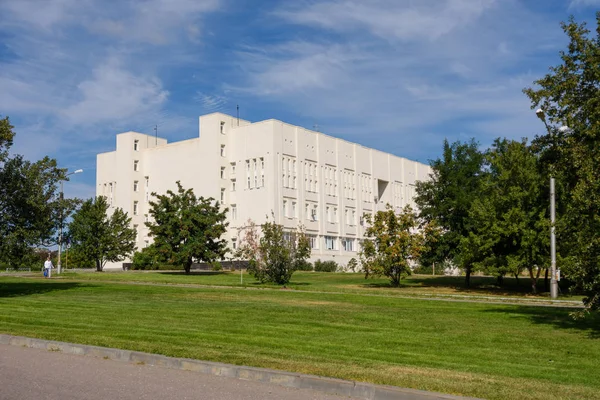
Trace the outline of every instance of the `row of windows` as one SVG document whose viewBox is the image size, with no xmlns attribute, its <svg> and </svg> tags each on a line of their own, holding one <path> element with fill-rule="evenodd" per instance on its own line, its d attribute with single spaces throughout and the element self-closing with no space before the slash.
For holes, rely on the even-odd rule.
<svg viewBox="0 0 600 400">
<path fill-rule="evenodd" d="M 249 159 L 245 160 L 246 168 L 247 189 L 257 188 L 261 188 L 265 186 L 265 165 L 264 158 L 259 158 Z M 232 184 L 232 191 L 233 189 L 234 184 Z"/>
<path fill-rule="evenodd" d="M 340 250 L 340 246 L 342 251 L 353 252 L 357 251 L 356 240 L 355 238 L 342 237 L 340 238 L 326 235 L 322 237 L 323 250 Z M 309 242 L 311 249 L 316 250 L 320 249 L 320 237 L 316 235 L 308 235 Z"/>
</svg>

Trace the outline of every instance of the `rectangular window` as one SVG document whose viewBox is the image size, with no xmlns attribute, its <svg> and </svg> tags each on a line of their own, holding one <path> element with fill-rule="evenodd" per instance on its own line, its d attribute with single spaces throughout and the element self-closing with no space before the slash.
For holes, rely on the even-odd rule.
<svg viewBox="0 0 600 400">
<path fill-rule="evenodd" d="M 232 220 L 236 220 L 237 218 L 237 207 L 234 203 L 234 205 L 231 205 L 231 218 Z"/>
<path fill-rule="evenodd" d="M 149 186 L 149 177 L 145 177 L 145 201 L 148 202 L 149 200 L 149 193 L 150 195 Z"/>
<path fill-rule="evenodd" d="M 326 209 L 326 218 L 327 222 L 332 222 L 331 219 L 331 211 L 329 206 L 327 206 Z"/>
<path fill-rule="evenodd" d="M 221 157 L 225 157 L 226 153 L 225 152 L 225 145 L 221 145 L 220 148 L 220 153 Z"/>
<path fill-rule="evenodd" d="M 225 167 L 221 167 L 220 172 L 220 177 L 221 179 L 225 179 Z"/>
<path fill-rule="evenodd" d="M 222 121 L 220 123 L 220 132 L 221 134 L 225 134 L 224 129 L 225 123 L 226 122 Z"/>
<path fill-rule="evenodd" d="M 225 189 L 223 188 L 221 188 L 220 193 L 220 199 L 221 203 L 225 202 Z"/>
<path fill-rule="evenodd" d="M 310 246 L 311 249 L 316 250 L 319 248 L 318 243 L 318 236 L 314 235 L 308 235 L 309 242 Z"/>
<path fill-rule="evenodd" d="M 260 187 L 258 185 L 258 181 L 257 160 L 255 159 L 253 159 L 254 175 L 254 187 L 256 188 Z"/>
<path fill-rule="evenodd" d="M 235 177 L 236 171 L 236 163 L 234 162 L 235 163 L 231 163 L 231 175 Z"/>
<path fill-rule="evenodd" d="M 287 200 L 283 200 L 283 216 L 286 217 L 288 216 L 287 211 Z"/>
<path fill-rule="evenodd" d="M 351 252 L 355 251 L 355 247 L 354 246 L 355 242 L 354 239 L 350 238 L 343 238 L 342 241 L 342 247 L 344 251 Z"/>
<path fill-rule="evenodd" d="M 312 210 L 311 219 L 314 221 L 318 221 L 318 206 L 316 205 L 314 205 Z"/>
<path fill-rule="evenodd" d="M 335 206 L 333 209 L 333 221 L 331 221 L 335 224 L 339 223 L 338 222 L 337 209 Z"/>
<path fill-rule="evenodd" d="M 350 225 L 352 226 L 356 225 L 356 211 L 354 210 L 352 210 L 352 213 Z"/>
<path fill-rule="evenodd" d="M 265 185 L 265 168 L 264 159 L 262 158 L 260 158 L 261 168 L 261 187 L 264 187 Z"/>
<path fill-rule="evenodd" d="M 250 160 L 246 160 L 246 166 L 247 184 L 247 188 L 250 189 L 251 187 L 250 169 Z"/>
<path fill-rule="evenodd" d="M 311 220 L 310 207 L 310 206 L 307 202 L 305 205 L 305 216 L 307 220 Z"/>
<path fill-rule="evenodd" d="M 329 236 L 325 236 L 325 246 L 326 250 L 336 250 L 336 244 L 335 246 L 336 239 L 333 237 Z"/>
<path fill-rule="evenodd" d="M 139 140 L 134 140 L 134 147 L 133 145 L 134 151 L 138 151 L 139 149 Z"/>
<path fill-rule="evenodd" d="M 237 249 L 237 241 L 234 237 L 234 239 L 232 239 L 232 249 L 235 250 Z"/>
<path fill-rule="evenodd" d="M 148 214 L 144 214 L 144 222 L 149 222 L 149 218 Z"/>
<path fill-rule="evenodd" d="M 236 181 L 237 180 L 233 179 L 231 181 L 231 191 L 234 192 L 236 191 Z"/>
<path fill-rule="evenodd" d="M 297 211 L 296 202 L 292 202 L 292 206 L 291 215 L 292 218 L 297 218 Z"/>
<path fill-rule="evenodd" d="M 134 201 L 133 206 L 133 213 L 134 215 L 138 215 L 138 202 L 136 201 Z"/>
<path fill-rule="evenodd" d="M 138 171 L 139 167 L 139 162 L 138 160 L 134 160 L 133 169 L 134 171 Z"/>
<path fill-rule="evenodd" d="M 138 181 L 134 181 L 133 186 L 133 190 L 134 192 L 138 192 L 139 183 Z"/>
</svg>

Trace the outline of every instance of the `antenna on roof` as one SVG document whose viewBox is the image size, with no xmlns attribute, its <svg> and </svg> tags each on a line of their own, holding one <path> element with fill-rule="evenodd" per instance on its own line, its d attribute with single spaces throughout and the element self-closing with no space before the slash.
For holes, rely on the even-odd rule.
<svg viewBox="0 0 600 400">
<path fill-rule="evenodd" d="M 154 128 L 155 132 L 155 145 L 157 145 L 157 137 L 158 127 L 156 124 Z"/>
<path fill-rule="evenodd" d="M 239 126 L 239 105 L 240 104 L 236 105 L 237 115 L 237 126 Z"/>
</svg>

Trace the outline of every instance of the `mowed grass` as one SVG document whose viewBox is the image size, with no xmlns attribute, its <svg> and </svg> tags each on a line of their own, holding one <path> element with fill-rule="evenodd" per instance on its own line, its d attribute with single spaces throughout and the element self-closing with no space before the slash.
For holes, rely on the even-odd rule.
<svg viewBox="0 0 600 400">
<path fill-rule="evenodd" d="M 494 277 L 472 276 L 470 288 L 465 287 L 464 277 L 413 275 L 403 280 L 399 288 L 389 287 L 389 281 L 386 277 L 365 279 L 363 273 L 322 273 L 297 271 L 286 288 L 307 291 L 336 292 L 373 294 L 389 296 L 463 296 L 470 297 L 493 296 L 535 299 L 548 299 L 550 294 L 543 292 L 543 278 L 538 283 L 539 294 L 533 296 L 528 278 L 523 277 L 518 280 L 507 276 L 500 287 Z M 101 281 L 108 282 L 132 282 L 166 284 L 201 285 L 258 288 L 272 288 L 277 286 L 257 283 L 255 279 L 245 272 L 240 280 L 240 272 L 193 272 L 188 275 L 178 271 L 128 271 L 99 273 L 93 272 L 70 272 L 60 275 L 60 279 Z M 583 296 L 571 295 L 565 290 L 559 299 L 576 301 L 581 300 Z M 39 278 L 39 273 L 33 275 Z"/>
<path fill-rule="evenodd" d="M 597 317 L 575 322 L 569 315 L 570 310 L 559 308 L 436 301 L 364 295 L 360 293 L 301 292 L 293 290 L 245 290 L 226 288 L 157 286 L 6 277 L 0 277 L 0 332 L 9 334 L 143 351 L 167 355 L 262 367 L 492 399 L 597 399 L 600 392 L 600 322 Z"/>
</svg>

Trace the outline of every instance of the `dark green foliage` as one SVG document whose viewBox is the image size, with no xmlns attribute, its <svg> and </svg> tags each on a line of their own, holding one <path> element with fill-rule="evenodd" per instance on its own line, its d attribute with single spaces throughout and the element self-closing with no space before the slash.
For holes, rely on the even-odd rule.
<svg viewBox="0 0 600 400">
<path fill-rule="evenodd" d="M 132 261 L 132 269 L 139 270 L 154 269 L 154 266 L 158 265 L 156 261 L 156 256 L 153 252 L 152 247 L 146 247 L 140 251 L 136 251 L 133 256 Z"/>
<path fill-rule="evenodd" d="M 130 227 L 131 218 L 120 208 L 116 208 L 109 217 L 108 213 L 109 206 L 103 195 L 94 199 L 90 199 L 84 202 L 79 210 L 74 213 L 72 221 L 69 225 L 69 229 L 72 240 L 72 247 L 74 251 L 80 253 L 85 260 L 94 260 L 97 271 L 102 271 L 107 261 L 116 262 L 121 261 L 135 251 L 135 230 Z"/>
<path fill-rule="evenodd" d="M 308 261 L 301 261 L 303 262 L 299 262 L 297 266 L 297 271 L 313 271 L 314 269 L 313 264 Z"/>
<path fill-rule="evenodd" d="M 320 259 L 314 262 L 314 271 L 317 272 L 336 272 L 338 268 L 338 264 L 335 261 L 331 260 L 325 261 L 321 261 Z"/>
<path fill-rule="evenodd" d="M 533 109 L 541 107 L 546 114 L 550 133 L 536 137 L 533 143 L 539 153 L 547 175 L 551 173 L 557 178 L 557 225 L 558 265 L 575 284 L 577 288 L 588 294 L 586 303 L 590 309 L 600 309 L 600 24 L 600 11 L 596 16 L 597 28 L 593 37 L 584 24 L 578 24 L 572 18 L 561 26 L 569 39 L 568 49 L 560 52 L 562 63 L 552 67 L 546 76 L 534 82 L 535 86 L 523 91 L 531 100 Z M 570 129 L 558 129 L 565 125 Z"/>
<path fill-rule="evenodd" d="M 548 205 L 547 194 L 544 183 L 546 179 L 540 173 L 536 156 L 525 140 L 521 142 L 497 139 L 490 150 L 486 152 L 485 172 L 479 197 L 473 202 L 469 217 L 474 221 L 473 228 L 466 240 L 470 243 L 462 251 L 472 250 L 471 258 L 479 269 L 490 275 L 498 276 L 500 280 L 506 275 L 517 276 L 524 270 L 528 270 L 531 280 L 532 292 L 537 293 L 537 282 L 542 266 L 547 265 L 549 260 L 549 228 L 547 211 Z"/>
<path fill-rule="evenodd" d="M 31 262 L 29 256 L 33 247 L 51 245 L 60 218 L 60 211 L 66 201 L 60 201 L 58 194 L 58 184 L 61 179 L 65 179 L 65 171 L 58 168 L 55 160 L 47 157 L 35 162 L 27 161 L 21 155 L 9 156 L 9 150 L 15 136 L 8 118 L 0 119 L 0 263 L 16 268 L 23 267 L 29 267 Z"/>
<path fill-rule="evenodd" d="M 194 261 L 211 263 L 223 259 L 227 252 L 227 241 L 221 237 L 226 233 L 227 224 L 226 219 L 227 208 L 221 209 L 220 204 L 211 198 L 196 197 L 191 189 L 184 189 L 177 180 L 178 193 L 169 190 L 166 195 L 152 194 L 158 199 L 150 203 L 150 214 L 154 221 L 146 223 L 154 242 L 151 246 L 158 261 L 182 267 L 188 274 Z"/>
<path fill-rule="evenodd" d="M 470 217 L 471 206 L 480 193 L 482 181 L 482 168 L 484 160 L 484 156 L 478 148 L 478 143 L 473 140 L 467 143 L 456 142 L 451 145 L 445 140 L 443 146 L 443 154 L 442 158 L 432 161 L 431 166 L 433 171 L 429 180 L 424 182 L 417 182 L 415 200 L 420 210 L 420 217 L 426 221 L 435 223 L 443 232 L 435 246 L 425 250 L 428 256 L 428 263 L 433 262 L 440 263 L 450 261 L 464 270 L 466 274 L 466 282 L 468 286 L 471 274 L 474 270 L 476 260 L 468 256 L 474 252 L 469 250 L 467 239 L 474 226 L 473 222 Z"/>
</svg>

